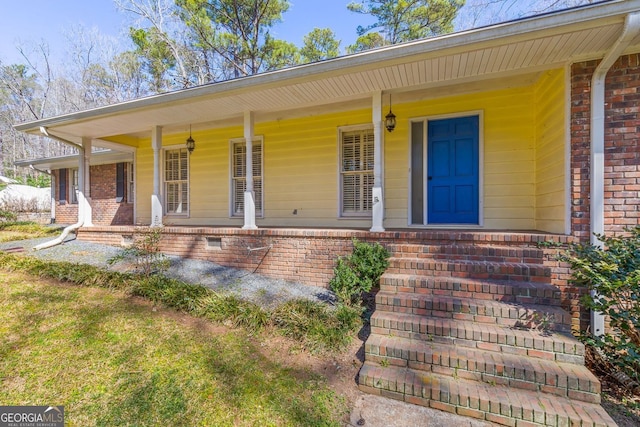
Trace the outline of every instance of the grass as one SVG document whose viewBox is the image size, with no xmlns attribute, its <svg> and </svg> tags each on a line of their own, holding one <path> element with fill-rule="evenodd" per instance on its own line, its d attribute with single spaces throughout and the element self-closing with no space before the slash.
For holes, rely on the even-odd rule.
<svg viewBox="0 0 640 427">
<path fill-rule="evenodd" d="M 60 228 L 42 225 L 36 223 L 25 221 L 0 221 L 0 243 L 4 242 L 34 238 L 52 236 L 60 233 Z"/>
<path fill-rule="evenodd" d="M 214 328 L 211 323 L 157 307 L 131 295 L 125 290 L 70 286 L 51 279 L 34 278 L 22 272 L 0 272 L 0 389 L 0 405 L 65 405 L 67 425 L 97 426 L 126 425 L 146 426 L 159 425 L 190 426 L 194 425 L 337 426 L 346 410 L 345 402 L 328 388 L 321 377 L 286 367 L 261 353 L 259 341 L 246 329 Z"/>
<path fill-rule="evenodd" d="M 0 253 L 0 266 L 5 270 L 23 271 L 41 277 L 50 278 L 84 286 L 96 286 L 112 289 L 119 289 L 133 296 L 141 296 L 155 303 L 170 307 L 198 317 L 244 327 L 253 333 L 267 327 L 273 327 L 282 334 L 298 340 L 309 350 L 315 352 L 338 351 L 346 347 L 362 324 L 359 309 L 339 305 L 335 310 L 322 303 L 298 300 L 288 302 L 272 311 L 268 311 L 255 304 L 229 294 L 221 294 L 203 286 L 189 284 L 159 275 L 147 277 L 139 275 L 109 271 L 92 266 L 61 262 L 44 261 L 31 257 Z"/>
<path fill-rule="evenodd" d="M 286 366 L 287 355 L 264 352 L 264 342 L 277 333 L 299 341 L 291 348 L 333 353 L 349 343 L 361 325 L 360 312 L 351 308 L 331 309 L 324 304 L 292 300 L 271 312 L 233 296 L 159 276 L 146 277 L 103 270 L 96 267 L 65 262 L 53 262 L 0 252 L 0 405 L 65 405 L 66 426 L 152 425 L 281 426 L 339 426 L 348 409 L 346 401 L 327 386 L 326 379 L 304 368 L 294 369 Z M 25 223 L 5 223 L 0 224 L 0 242 L 51 234 L 48 228 Z M 239 328 L 216 327 L 214 321 Z"/>
</svg>

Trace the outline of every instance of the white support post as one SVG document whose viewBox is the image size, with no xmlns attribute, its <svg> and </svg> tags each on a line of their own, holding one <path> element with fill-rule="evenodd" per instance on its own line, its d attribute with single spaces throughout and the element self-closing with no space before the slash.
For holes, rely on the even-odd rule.
<svg viewBox="0 0 640 427">
<path fill-rule="evenodd" d="M 384 215 L 384 204 L 382 178 L 382 142 L 383 138 L 382 115 L 382 92 L 375 92 L 372 98 L 372 117 L 374 136 L 374 183 L 372 191 L 372 226 L 370 231 L 375 232 L 381 232 L 385 230 L 383 225 Z"/>
<path fill-rule="evenodd" d="M 246 173 L 245 182 L 246 180 L 246 188 L 244 194 L 244 224 L 243 229 L 257 229 L 256 223 L 253 176 L 253 166 L 252 145 L 254 137 L 254 113 L 249 111 L 244 113 L 244 133 L 246 153 L 245 161 L 246 165 L 245 169 Z"/>
<path fill-rule="evenodd" d="M 78 228 L 84 224 L 84 213 L 86 205 L 84 189 L 85 183 L 85 150 L 83 145 L 78 148 L 79 153 L 78 160 L 78 177 L 77 194 L 76 194 L 78 205 L 78 213 L 77 220 Z"/>
<path fill-rule="evenodd" d="M 89 138 L 82 138 L 82 144 L 84 151 L 84 155 L 81 156 L 81 160 L 84 164 L 84 172 L 82 173 L 83 181 L 83 186 L 79 185 L 80 191 L 83 195 L 82 202 L 79 197 L 78 202 L 83 204 L 83 227 L 89 227 L 93 226 L 92 219 L 91 192 L 90 166 L 90 162 L 92 150 L 92 140 Z M 79 169 L 79 178 L 80 180 L 81 173 Z"/>
<path fill-rule="evenodd" d="M 151 227 L 162 227 L 163 210 L 161 200 L 161 159 L 162 137 L 162 128 L 159 126 L 154 126 L 152 130 L 152 147 L 154 156 L 153 187 L 153 191 L 151 203 Z"/>
</svg>

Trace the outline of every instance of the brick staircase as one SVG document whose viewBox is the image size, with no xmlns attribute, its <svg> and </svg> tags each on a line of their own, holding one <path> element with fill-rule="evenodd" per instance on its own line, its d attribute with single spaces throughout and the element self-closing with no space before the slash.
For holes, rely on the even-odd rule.
<svg viewBox="0 0 640 427">
<path fill-rule="evenodd" d="M 545 251 L 535 243 L 555 236 L 538 235 L 438 232 L 435 240 L 388 244 L 392 255 L 390 266 L 382 277 L 376 300 L 376 309 L 371 319 L 371 334 L 365 345 L 365 362 L 359 374 L 359 386 L 363 391 L 507 426 L 616 426 L 600 405 L 600 382 L 584 365 L 584 346 L 571 335 L 571 315 L 560 306 L 560 289 L 552 284 L 553 267 L 546 263 Z"/>
</svg>

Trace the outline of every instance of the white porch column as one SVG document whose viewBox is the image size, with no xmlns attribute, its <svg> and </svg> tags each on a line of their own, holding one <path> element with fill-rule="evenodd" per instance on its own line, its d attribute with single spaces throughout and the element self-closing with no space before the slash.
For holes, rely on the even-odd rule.
<svg viewBox="0 0 640 427">
<path fill-rule="evenodd" d="M 372 226 L 370 231 L 375 232 L 379 232 L 384 231 L 383 223 L 384 217 L 384 205 L 382 175 L 382 142 L 383 138 L 382 115 L 382 92 L 375 92 L 372 98 L 372 119 L 374 135 L 374 183 L 372 191 Z"/>
<path fill-rule="evenodd" d="M 163 216 L 163 210 L 161 200 L 161 158 L 162 136 L 162 129 L 159 125 L 152 128 L 152 147 L 154 156 L 153 191 L 151 202 L 151 227 L 159 227 L 163 226 L 162 220 Z"/>
<path fill-rule="evenodd" d="M 84 171 L 82 174 L 84 185 L 81 187 L 79 182 L 79 188 L 82 188 L 82 192 L 84 196 L 81 201 L 79 197 L 78 203 L 83 203 L 83 226 L 88 227 L 93 226 L 92 219 L 91 192 L 90 166 L 90 162 L 92 151 L 92 139 L 83 137 L 82 140 L 84 155 L 81 156 L 81 160 L 84 164 Z M 79 180 L 81 173 L 79 169 Z"/>
<path fill-rule="evenodd" d="M 257 229 L 256 224 L 253 173 L 253 167 L 252 144 L 254 137 L 254 112 L 247 111 L 244 115 L 244 136 L 245 140 L 246 156 L 245 160 L 246 166 L 245 170 L 246 174 L 245 180 L 246 182 L 246 188 L 244 194 L 244 224 L 243 229 Z"/>
<path fill-rule="evenodd" d="M 85 172 L 86 168 L 85 157 L 85 151 L 84 146 L 79 146 L 78 149 L 79 153 L 78 160 L 78 183 L 77 190 L 78 213 L 77 222 L 78 226 L 84 225 L 84 213 L 86 205 L 87 205 L 85 197 Z M 70 183 L 73 185 L 73 182 Z"/>
</svg>

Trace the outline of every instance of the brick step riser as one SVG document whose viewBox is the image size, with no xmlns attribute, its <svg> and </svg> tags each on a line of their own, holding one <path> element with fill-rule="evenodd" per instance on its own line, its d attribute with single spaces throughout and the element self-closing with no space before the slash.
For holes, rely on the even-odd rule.
<svg viewBox="0 0 640 427">
<path fill-rule="evenodd" d="M 422 332 L 396 329 L 383 326 L 375 326 L 372 321 L 371 334 L 385 335 L 446 345 L 524 356 L 539 359 L 579 365 L 584 365 L 584 347 L 581 343 L 567 344 L 561 341 L 554 341 L 550 339 L 542 339 L 536 340 L 515 335 L 501 337 L 491 334 L 484 336 L 479 334 L 474 338 L 471 331 L 449 330 L 437 330 Z"/>
<path fill-rule="evenodd" d="M 472 279 L 493 280 L 524 282 L 550 283 L 551 274 L 550 269 L 543 267 L 536 267 L 496 263 L 487 264 L 483 263 L 470 264 L 445 262 L 417 262 L 414 260 L 404 260 L 391 258 L 389 266 L 385 272 L 393 274 L 403 274 L 430 277 L 447 277 Z"/>
<path fill-rule="evenodd" d="M 421 376 L 408 374 L 399 379 L 385 373 L 385 368 L 373 368 L 365 369 L 364 366 L 359 375 L 359 387 L 362 391 L 448 412 L 508 426 L 535 426 L 539 425 L 558 426 L 600 426 L 615 425 L 608 414 L 599 406 L 586 402 L 574 401 L 556 396 L 533 393 L 530 401 L 521 401 L 510 399 L 508 389 L 498 386 L 492 387 L 491 393 L 477 391 L 474 387 L 463 384 L 448 384 L 441 382 L 436 378 L 430 379 L 428 372 Z"/>
<path fill-rule="evenodd" d="M 442 319 L 450 319 L 473 322 L 488 325 L 496 325 L 504 328 L 523 329 L 532 329 L 536 328 L 535 322 L 528 319 L 514 319 L 502 317 L 485 316 L 476 314 L 455 312 L 431 309 L 426 309 L 376 304 L 376 310 L 394 313 L 410 314 L 437 318 Z M 571 332 L 571 325 L 550 322 L 543 328 L 548 331 L 559 332 Z"/>
<path fill-rule="evenodd" d="M 386 277 L 382 275 L 380 282 L 380 291 L 394 293 L 412 293 L 457 298 L 463 298 L 510 303 L 531 304 L 561 306 L 560 293 L 554 289 L 543 289 L 527 286 L 519 287 L 515 284 L 511 285 L 476 284 L 472 285 L 461 285 L 459 280 L 454 279 L 448 280 L 412 279 L 402 279 Z"/>
<path fill-rule="evenodd" d="M 472 300 L 445 300 L 435 301 L 423 298 L 419 299 L 411 298 L 410 294 L 398 294 L 398 295 L 378 293 L 375 298 L 376 310 L 387 312 L 400 313 L 451 319 L 474 322 L 484 324 L 497 324 L 503 327 L 532 329 L 540 328 L 546 331 L 556 331 L 571 332 L 571 317 L 566 311 L 550 308 L 546 310 L 538 308 L 534 309 L 525 307 L 505 305 L 498 308 L 482 305 L 482 301 Z"/>
<path fill-rule="evenodd" d="M 518 247 L 508 248 L 497 248 L 477 246 L 448 246 L 412 245 L 396 246 L 392 245 L 387 247 L 394 257 L 403 258 L 414 258 L 427 259 L 481 261 L 534 264 L 539 265 L 544 263 L 544 255 L 543 251 L 535 249 Z"/>
<path fill-rule="evenodd" d="M 503 385 L 515 388 L 552 394 L 592 403 L 600 403 L 600 385 L 598 381 L 593 381 L 589 378 L 578 378 L 573 372 L 567 373 L 563 371 L 547 372 L 541 368 L 536 370 L 533 365 L 516 367 L 484 360 L 471 360 L 459 357 L 451 358 L 446 354 L 440 355 L 435 352 L 431 353 L 383 346 L 367 345 L 365 349 L 366 360 L 374 364 L 407 367 L 419 371 L 432 372 L 454 378 L 460 378 L 492 384 Z"/>
</svg>

